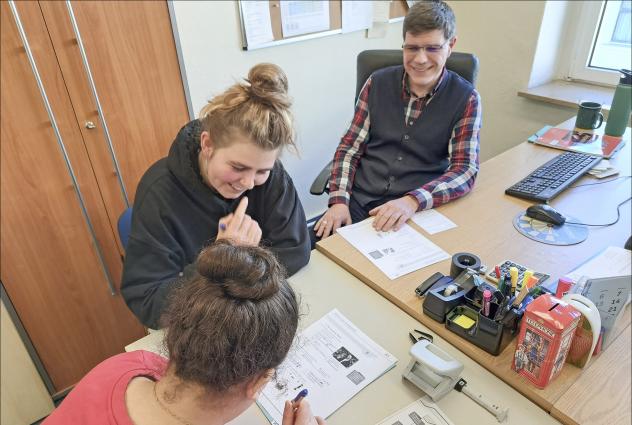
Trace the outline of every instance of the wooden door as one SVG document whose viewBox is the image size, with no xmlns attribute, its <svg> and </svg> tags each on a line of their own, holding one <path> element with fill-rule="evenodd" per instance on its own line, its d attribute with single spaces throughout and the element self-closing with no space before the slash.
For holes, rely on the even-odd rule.
<svg viewBox="0 0 632 425">
<path fill-rule="evenodd" d="M 166 155 L 177 132 L 189 119 L 167 5 L 166 1 L 107 1 L 91 2 L 71 2 L 80 36 L 92 74 L 122 178 L 131 204 L 140 178 L 150 165 Z M 116 228 L 116 220 L 125 208 L 117 174 L 97 112 L 97 108 L 81 58 L 79 44 L 71 24 L 70 14 L 65 2 L 40 2 L 41 7 L 84 140 L 113 228 Z M 83 124 L 88 121 L 96 123 L 96 129 L 87 129 Z"/>
<path fill-rule="evenodd" d="M 123 351 L 125 345 L 145 334 L 144 330 L 128 309 L 119 295 L 112 296 L 69 172 L 46 111 L 12 14 L 7 3 L 2 1 L 1 7 L 1 158 L 0 223 L 2 230 L 0 240 L 1 266 L 0 275 L 9 296 L 57 391 L 61 391 L 77 382 L 86 372 L 107 357 Z M 80 128 L 38 2 L 17 2 L 17 6 L 66 149 L 94 229 L 104 235 L 98 242 L 103 252 L 117 253 L 116 239 Z"/>
</svg>

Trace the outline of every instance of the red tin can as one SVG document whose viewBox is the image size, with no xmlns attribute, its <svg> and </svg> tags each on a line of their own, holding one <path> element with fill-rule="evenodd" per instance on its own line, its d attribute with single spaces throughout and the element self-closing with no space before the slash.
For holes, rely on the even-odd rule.
<svg viewBox="0 0 632 425">
<path fill-rule="evenodd" d="M 571 345 L 572 339 L 582 314 L 572 306 L 561 300 L 549 294 L 544 294 L 533 301 L 528 305 L 525 311 L 511 368 L 526 378 L 539 388 L 543 388 L 560 373 Z"/>
</svg>

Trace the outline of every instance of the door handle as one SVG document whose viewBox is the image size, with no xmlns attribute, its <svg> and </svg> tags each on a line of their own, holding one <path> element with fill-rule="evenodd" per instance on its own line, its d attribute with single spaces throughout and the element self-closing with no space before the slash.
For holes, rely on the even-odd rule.
<svg viewBox="0 0 632 425">
<path fill-rule="evenodd" d="M 124 200 L 126 208 L 130 207 L 128 195 L 123 181 L 120 167 L 112 143 L 111 137 L 99 98 L 96 86 L 93 77 L 81 35 L 70 0 L 67 0 L 66 3 L 70 19 L 73 29 L 84 67 L 97 109 L 99 118 L 101 123 L 109 151 L 111 159 L 115 168 L 118 181 Z M 87 124 L 95 125 L 89 121 L 85 123 L 87 129 L 94 129 Z"/>
<path fill-rule="evenodd" d="M 75 193 L 79 201 L 80 207 L 91 236 L 93 244 L 97 252 L 97 256 L 105 276 L 111 295 L 116 295 L 116 290 L 109 272 L 106 266 L 103 253 L 96 237 L 96 234 L 86 208 L 84 199 L 82 194 L 60 132 L 58 125 L 48 98 L 30 46 L 16 6 L 13 0 L 9 0 L 9 5 L 14 17 L 19 34 L 24 46 L 28 60 L 35 78 L 54 132 L 68 171 L 71 178 Z"/>
<path fill-rule="evenodd" d="M 84 125 L 86 129 L 95 129 L 96 127 L 96 125 L 91 121 L 86 121 Z"/>
</svg>

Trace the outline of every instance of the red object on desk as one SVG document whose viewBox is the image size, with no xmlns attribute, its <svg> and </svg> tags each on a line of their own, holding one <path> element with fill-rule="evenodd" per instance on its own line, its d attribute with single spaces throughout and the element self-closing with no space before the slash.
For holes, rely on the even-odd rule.
<svg viewBox="0 0 632 425">
<path fill-rule="evenodd" d="M 539 388 L 543 388 L 560 373 L 571 345 L 572 339 L 582 314 L 569 304 L 549 294 L 545 294 L 537 298 L 527 306 L 524 316 L 521 322 L 521 328 L 511 368 L 526 378 Z"/>
</svg>

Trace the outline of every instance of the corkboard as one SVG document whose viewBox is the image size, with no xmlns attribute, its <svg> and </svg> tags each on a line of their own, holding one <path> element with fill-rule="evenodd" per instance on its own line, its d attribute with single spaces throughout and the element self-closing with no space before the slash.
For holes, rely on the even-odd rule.
<svg viewBox="0 0 632 425">
<path fill-rule="evenodd" d="M 272 30 L 275 41 L 294 38 L 298 37 L 302 37 L 310 34 L 303 34 L 291 37 L 283 37 L 282 32 L 280 1 L 278 0 L 271 0 L 269 3 L 270 13 L 272 25 Z M 330 14 L 330 26 L 329 30 L 339 30 L 342 28 L 341 9 L 341 0 L 330 0 L 329 10 Z"/>
<path fill-rule="evenodd" d="M 404 0 L 393 0 L 390 5 L 389 18 L 391 19 L 404 17 L 407 13 L 408 9 L 408 3 Z"/>
<path fill-rule="evenodd" d="M 298 38 L 321 33 L 324 35 L 330 35 L 330 31 L 341 31 L 342 27 L 342 9 L 341 0 L 329 0 L 330 26 L 328 30 L 288 37 L 283 37 L 281 17 L 280 0 L 270 0 L 269 3 L 270 16 L 273 35 L 273 42 Z M 408 6 L 406 0 L 390 0 L 389 19 L 401 18 L 405 16 L 408 10 Z M 248 48 L 246 44 L 244 35 L 244 49 Z"/>
</svg>

